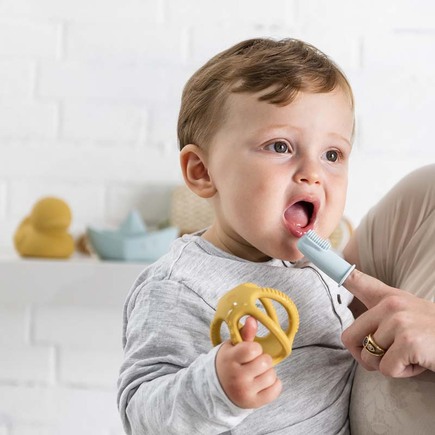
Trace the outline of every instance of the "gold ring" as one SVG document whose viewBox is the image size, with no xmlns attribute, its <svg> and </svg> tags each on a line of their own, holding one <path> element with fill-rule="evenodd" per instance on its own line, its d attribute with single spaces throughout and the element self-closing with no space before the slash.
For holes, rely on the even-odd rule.
<svg viewBox="0 0 435 435">
<path fill-rule="evenodd" d="M 371 333 L 364 338 L 363 343 L 363 347 L 371 354 L 378 357 L 382 357 L 385 353 L 386 351 L 382 347 L 378 345 L 371 335 Z"/>
</svg>

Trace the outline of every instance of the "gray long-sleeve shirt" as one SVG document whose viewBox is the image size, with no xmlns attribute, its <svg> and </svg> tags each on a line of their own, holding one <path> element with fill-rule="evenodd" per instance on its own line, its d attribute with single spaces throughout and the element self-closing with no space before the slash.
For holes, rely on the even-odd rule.
<svg viewBox="0 0 435 435">
<path fill-rule="evenodd" d="M 345 289 L 337 285 L 307 262 L 302 261 L 295 264 L 274 260 L 263 263 L 250 262 L 221 251 L 197 235 L 186 235 L 176 241 L 169 253 L 143 271 L 132 287 L 126 301 L 124 312 L 123 342 L 125 358 L 120 371 L 118 403 L 126 434 L 199 434 L 203 435 L 225 433 L 238 434 L 348 434 L 348 403 L 354 369 L 354 361 L 341 342 L 341 333 L 352 321 L 352 315 L 347 307 L 351 297 Z M 295 303 L 299 312 L 300 324 L 291 355 L 275 367 L 283 385 L 283 391 L 276 400 L 258 409 L 252 410 L 241 409 L 230 401 L 221 387 L 215 371 L 215 358 L 218 347 L 212 348 L 209 336 L 210 326 L 219 299 L 226 292 L 244 282 L 251 282 L 263 287 L 275 288 L 287 294 Z M 278 305 L 277 312 L 280 319 L 286 319 L 285 311 Z"/>
</svg>

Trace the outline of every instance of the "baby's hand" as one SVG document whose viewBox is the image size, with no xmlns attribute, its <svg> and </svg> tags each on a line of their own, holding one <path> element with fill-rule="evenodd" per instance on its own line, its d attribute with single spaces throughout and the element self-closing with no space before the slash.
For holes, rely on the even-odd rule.
<svg viewBox="0 0 435 435">
<path fill-rule="evenodd" d="M 228 341 L 223 343 L 217 354 L 216 361 L 216 368 L 218 377 L 225 392 L 231 401 L 238 406 L 242 408 L 258 408 L 272 401 L 278 397 L 281 391 L 282 387 L 281 381 L 277 377 L 275 370 L 272 365 L 272 358 L 270 355 L 263 353 L 261 345 L 253 341 L 257 332 L 257 321 L 252 317 L 248 317 L 244 326 L 241 331 L 243 342 L 233 345 Z"/>
</svg>

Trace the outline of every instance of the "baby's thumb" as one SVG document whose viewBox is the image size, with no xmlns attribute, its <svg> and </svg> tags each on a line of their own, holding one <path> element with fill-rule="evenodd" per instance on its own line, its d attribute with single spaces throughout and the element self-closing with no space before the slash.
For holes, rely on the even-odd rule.
<svg viewBox="0 0 435 435">
<path fill-rule="evenodd" d="M 254 317 L 248 316 L 250 317 L 247 317 L 244 325 L 240 331 L 243 341 L 254 341 L 255 338 L 257 333 L 257 321 Z"/>
</svg>

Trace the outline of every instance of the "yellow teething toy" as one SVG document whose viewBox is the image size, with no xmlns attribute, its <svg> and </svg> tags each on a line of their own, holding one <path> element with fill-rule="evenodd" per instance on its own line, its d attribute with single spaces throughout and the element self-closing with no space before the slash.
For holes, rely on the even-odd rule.
<svg viewBox="0 0 435 435">
<path fill-rule="evenodd" d="M 270 333 L 263 337 L 255 337 L 255 341 L 261 344 L 264 352 L 272 356 L 274 365 L 278 363 L 291 354 L 293 341 L 299 326 L 299 315 L 296 307 L 293 301 L 285 294 L 277 290 L 270 288 L 263 288 L 251 283 L 246 283 L 238 286 L 228 292 L 219 300 L 215 316 L 211 324 L 210 333 L 212 344 L 215 346 L 222 342 L 221 333 L 221 325 L 225 321 L 228 327 L 232 343 L 235 344 L 241 342 L 242 338 L 239 330 L 242 326 L 239 322 L 241 318 L 248 315 L 255 318 L 268 329 Z M 288 326 L 286 332 L 281 328 L 278 317 L 270 299 L 282 304 L 288 315 Z M 255 305 L 258 298 L 266 311 L 266 314 Z"/>
</svg>

